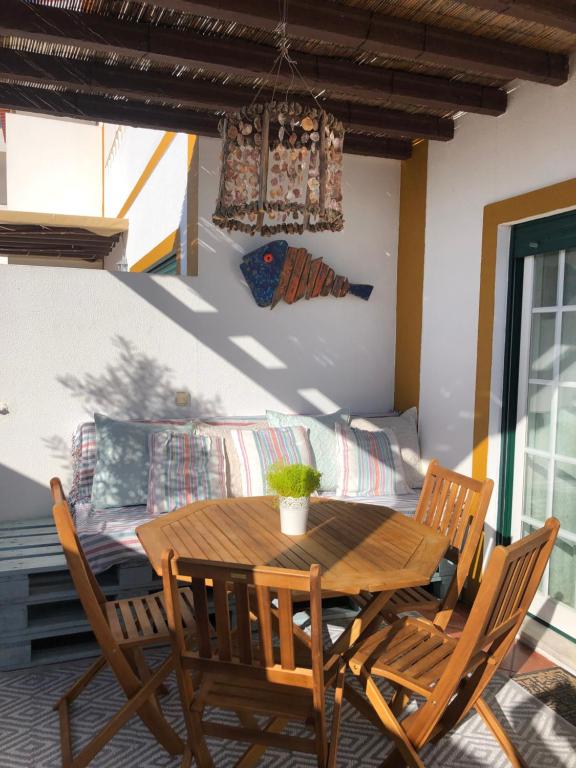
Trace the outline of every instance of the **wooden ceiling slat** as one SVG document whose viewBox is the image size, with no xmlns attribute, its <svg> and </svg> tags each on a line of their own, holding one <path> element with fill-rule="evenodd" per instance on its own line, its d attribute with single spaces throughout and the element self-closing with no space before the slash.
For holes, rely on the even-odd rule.
<svg viewBox="0 0 576 768">
<path fill-rule="evenodd" d="M 259 78 L 269 74 L 277 52 L 275 48 L 237 39 L 233 40 L 204 36 L 189 30 L 170 30 L 142 23 L 136 24 L 93 14 L 89 15 L 38 5 L 31 6 L 16 0 L 2 0 L 2 13 L 0 17 L 0 34 L 19 37 L 41 43 L 72 45 L 82 50 L 113 54 L 138 60 L 144 57 L 153 62 L 193 68 L 200 67 L 215 72 Z M 395 101 L 445 109 L 451 111 L 459 110 L 492 115 L 502 114 L 506 108 L 506 92 L 502 89 L 422 74 L 399 71 L 345 61 L 326 56 L 297 53 L 298 66 L 306 80 L 314 90 L 333 90 L 346 96 L 373 99 L 390 95 Z M 279 79 L 284 85 L 290 82 L 289 73 L 282 72 Z"/>
<path fill-rule="evenodd" d="M 291 0 L 289 4 L 287 30 L 288 36 L 312 39 L 331 44 L 350 47 L 378 55 L 390 55 L 458 68 L 472 72 L 492 73 L 503 78 L 517 78 L 555 85 L 566 82 L 568 75 L 568 57 L 563 55 L 409 20 L 336 3 L 319 3 L 312 0 Z M 278 26 L 278 4 L 267 0 L 208 0 L 154 0 L 154 5 L 171 10 L 212 17 L 270 31 Z M 539 5 L 534 1 L 523 5 Z"/>
<path fill-rule="evenodd" d="M 576 2 L 572 0 L 458 0 L 465 5 L 496 12 L 526 21 L 535 22 L 576 34 Z"/>
<path fill-rule="evenodd" d="M 218 119 L 214 115 L 195 111 L 98 96 L 5 84 L 0 84 L 0 105 L 6 108 L 19 109 L 32 112 L 99 121 L 209 136 L 219 136 L 217 128 Z M 410 157 L 412 144 L 409 140 L 348 133 L 344 145 L 344 152 L 349 153 L 403 159 Z"/>
<path fill-rule="evenodd" d="M 0 77 L 8 75 L 10 81 L 25 84 L 56 85 L 87 94 L 118 96 L 139 100 L 151 99 L 159 103 L 218 111 L 232 111 L 252 102 L 257 93 L 255 89 L 245 87 L 221 85 L 184 77 L 177 78 L 166 75 L 104 64 L 57 58 L 53 56 L 0 49 Z M 365 132 L 446 141 L 454 137 L 454 125 L 452 119 L 423 114 L 416 114 L 335 100 L 326 100 L 322 102 L 326 109 L 342 120 L 347 128 Z M 272 98 L 272 90 L 260 92 L 263 99 Z"/>
</svg>

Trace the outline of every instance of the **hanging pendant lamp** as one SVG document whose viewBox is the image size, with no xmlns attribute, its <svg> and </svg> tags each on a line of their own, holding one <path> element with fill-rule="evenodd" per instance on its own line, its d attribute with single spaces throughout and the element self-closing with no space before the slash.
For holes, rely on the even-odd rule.
<svg viewBox="0 0 576 768">
<path fill-rule="evenodd" d="M 284 62 L 290 67 L 293 82 L 296 76 L 301 79 L 310 95 L 310 104 L 301 104 L 287 90 L 282 99 L 264 103 L 257 100 L 239 111 L 228 115 L 221 121 L 222 153 L 219 193 L 213 223 L 224 229 L 268 236 L 280 233 L 299 234 L 305 232 L 340 231 L 343 227 L 342 202 L 342 164 L 344 129 L 342 123 L 324 109 L 311 92 L 300 74 L 295 61 L 288 54 L 285 18 L 279 26 L 279 54 L 273 66 L 277 79 Z M 276 84 L 272 93 L 276 94 L 278 88 Z"/>
</svg>

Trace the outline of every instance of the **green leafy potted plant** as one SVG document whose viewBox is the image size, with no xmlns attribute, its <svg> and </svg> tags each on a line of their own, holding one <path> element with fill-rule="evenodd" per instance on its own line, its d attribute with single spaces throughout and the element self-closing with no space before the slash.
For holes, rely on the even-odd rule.
<svg viewBox="0 0 576 768">
<path fill-rule="evenodd" d="M 280 513 L 281 531 L 288 535 L 303 535 L 306 531 L 310 497 L 320 486 L 321 473 L 311 466 L 300 464 L 285 464 L 279 463 L 271 466 L 267 474 L 268 486 L 278 496 Z"/>
</svg>

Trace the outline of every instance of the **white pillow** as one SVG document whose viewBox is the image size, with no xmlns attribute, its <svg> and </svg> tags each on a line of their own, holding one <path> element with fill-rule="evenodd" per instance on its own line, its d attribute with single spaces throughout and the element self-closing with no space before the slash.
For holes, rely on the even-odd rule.
<svg viewBox="0 0 576 768">
<path fill-rule="evenodd" d="M 412 488 L 422 488 L 425 472 L 425 468 L 421 459 L 417 427 L 417 409 L 413 407 L 401 414 L 371 418 L 357 417 L 352 419 L 350 427 L 367 431 L 376 431 L 385 428 L 393 430 L 396 435 L 400 448 L 404 469 L 404 474 L 407 484 Z"/>
</svg>

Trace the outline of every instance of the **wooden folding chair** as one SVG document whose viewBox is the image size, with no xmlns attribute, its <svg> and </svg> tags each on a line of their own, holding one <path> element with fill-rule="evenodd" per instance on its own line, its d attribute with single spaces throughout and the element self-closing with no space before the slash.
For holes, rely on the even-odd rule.
<svg viewBox="0 0 576 768">
<path fill-rule="evenodd" d="M 388 621 L 394 621 L 399 613 L 416 611 L 434 618 L 434 623 L 441 628 L 446 628 L 468 577 L 480 540 L 494 484 L 490 479 L 479 481 L 447 469 L 432 460 L 427 472 L 415 514 L 415 520 L 447 536 L 451 542 L 445 558 L 456 566 L 455 570 L 444 598 L 439 600 L 423 587 L 398 590 L 390 599 L 382 613 Z"/>
<path fill-rule="evenodd" d="M 182 768 L 189 768 L 193 757 L 201 768 L 214 766 L 205 740 L 207 736 L 253 743 L 236 766 L 250 766 L 269 746 L 316 755 L 318 765 L 325 768 L 335 763 L 345 663 L 339 658 L 325 669 L 323 659 L 320 567 L 312 564 L 309 572 L 277 568 L 215 563 L 176 557 L 171 549 L 163 554 L 163 579 L 169 625 L 173 636 L 177 673 L 188 736 Z M 176 582 L 179 577 L 191 578 L 197 629 L 197 650 L 190 649 L 182 627 Z M 310 598 L 311 633 L 307 655 L 308 663 L 301 663 L 300 656 L 307 643 L 294 643 L 299 631 L 293 623 L 293 597 L 295 593 L 306 593 Z M 241 725 L 233 726 L 205 718 L 206 706 L 231 710 L 238 715 Z M 328 745 L 325 711 L 325 687 L 335 683 L 335 700 L 330 749 Z M 313 729 L 313 738 L 291 736 L 281 733 L 289 721 L 301 721 Z M 215 633 L 209 619 L 207 582 L 211 585 L 215 617 Z M 202 683 L 196 688 L 191 677 L 194 672 L 202 673 Z M 254 715 L 263 715 L 269 718 L 262 729 Z"/>
<path fill-rule="evenodd" d="M 349 667 L 361 680 L 368 698 L 384 729 L 397 747 L 382 764 L 382 768 L 397 768 L 406 765 L 412 768 L 425 768 L 418 752 L 430 742 L 437 742 L 461 721 L 472 708 L 476 709 L 500 744 L 514 768 L 529 768 L 483 698 L 484 690 L 512 645 L 529 608 L 550 556 L 559 528 L 559 522 L 552 518 L 539 530 L 508 547 L 497 547 L 491 558 L 461 637 L 457 641 L 427 619 L 404 617 L 370 637 L 359 646 L 349 661 Z M 399 719 L 413 693 L 423 697 L 425 702 L 401 720 Z M 373 679 L 382 677 L 395 689 L 392 698 L 387 702 Z"/>
<path fill-rule="evenodd" d="M 155 695 L 163 690 L 163 681 L 175 666 L 172 654 L 154 670 L 149 669 L 143 653 L 143 647 L 170 644 L 163 593 L 125 599 L 107 601 L 88 564 L 80 544 L 60 480 L 55 478 L 51 480 L 54 519 L 73 582 L 92 630 L 100 647 L 101 655 L 54 707 L 59 711 L 63 768 L 82 768 L 87 765 L 124 724 L 137 713 L 153 735 L 170 754 L 182 754 L 184 747 L 182 741 L 163 716 Z M 77 755 L 73 755 L 69 706 L 107 663 L 111 667 L 128 701 Z M 192 595 L 189 589 L 180 589 L 178 593 L 183 631 L 192 632 L 195 626 L 192 608 Z"/>
</svg>

